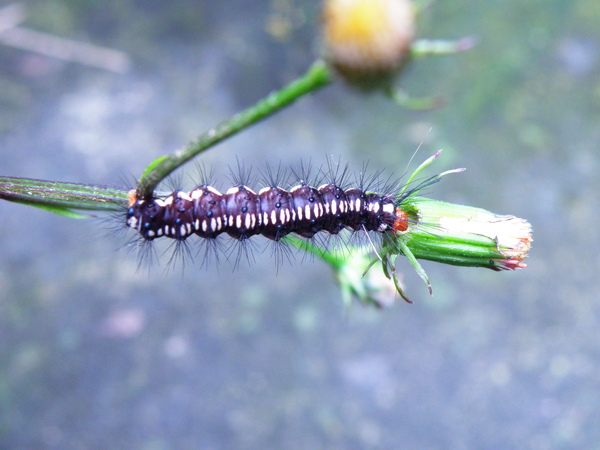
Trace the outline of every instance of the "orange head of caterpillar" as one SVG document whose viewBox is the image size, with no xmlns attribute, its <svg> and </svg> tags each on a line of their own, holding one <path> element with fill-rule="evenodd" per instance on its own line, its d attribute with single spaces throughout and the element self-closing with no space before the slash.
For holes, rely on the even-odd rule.
<svg viewBox="0 0 600 450">
<path fill-rule="evenodd" d="M 396 208 L 396 220 L 395 218 L 393 229 L 398 232 L 404 232 L 408 229 L 409 219 L 408 214 L 403 210 L 399 208 Z"/>
<path fill-rule="evenodd" d="M 132 207 L 137 201 L 138 199 L 137 194 L 137 190 L 135 189 L 131 189 L 127 194 L 128 207 Z"/>
</svg>

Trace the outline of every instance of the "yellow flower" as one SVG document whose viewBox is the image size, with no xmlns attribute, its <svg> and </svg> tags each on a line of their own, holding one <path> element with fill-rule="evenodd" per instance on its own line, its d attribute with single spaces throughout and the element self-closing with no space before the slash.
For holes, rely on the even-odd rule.
<svg viewBox="0 0 600 450">
<path fill-rule="evenodd" d="M 409 53 L 415 32 L 413 6 L 409 0 L 326 0 L 323 9 L 324 27 L 323 35 L 328 59 L 333 66 L 350 81 L 359 82 L 387 77 L 394 74 L 399 69 Z"/>
</svg>

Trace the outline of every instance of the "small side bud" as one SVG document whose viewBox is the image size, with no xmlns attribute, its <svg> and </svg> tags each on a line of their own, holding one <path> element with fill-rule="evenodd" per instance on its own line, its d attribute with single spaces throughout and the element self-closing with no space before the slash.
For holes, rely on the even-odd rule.
<svg viewBox="0 0 600 450">
<path fill-rule="evenodd" d="M 370 304 L 381 308 L 391 306 L 397 297 L 397 289 L 393 280 L 385 276 L 383 272 L 378 270 L 370 270 L 372 259 L 364 249 L 355 248 L 343 256 L 339 256 L 338 264 L 333 266 L 335 277 L 343 293 L 346 306 L 349 306 L 352 298 L 355 298 L 366 304 Z M 401 282 L 396 280 L 400 288 Z"/>
<path fill-rule="evenodd" d="M 286 242 L 321 259 L 332 268 L 335 279 L 339 286 L 342 293 L 344 304 L 348 308 L 351 304 L 353 299 L 357 299 L 363 303 L 373 305 L 381 308 L 390 306 L 394 303 L 397 293 L 402 292 L 402 283 L 394 273 L 393 278 L 388 274 L 375 270 L 370 270 L 373 265 L 373 259 L 369 254 L 369 250 L 361 247 L 349 246 L 343 251 L 323 249 L 293 235 L 289 235 L 284 238 Z"/>
</svg>

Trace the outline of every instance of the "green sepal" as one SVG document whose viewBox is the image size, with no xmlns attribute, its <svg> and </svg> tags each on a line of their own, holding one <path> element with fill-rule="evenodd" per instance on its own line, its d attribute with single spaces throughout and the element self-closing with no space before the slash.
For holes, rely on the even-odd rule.
<svg viewBox="0 0 600 450">
<path fill-rule="evenodd" d="M 400 238 L 397 243 L 402 253 L 408 260 L 414 269 L 427 286 L 430 294 L 432 294 L 432 287 L 428 276 L 423 268 L 417 260 L 416 256 L 413 253 L 403 240 L 404 239 Z"/>
</svg>

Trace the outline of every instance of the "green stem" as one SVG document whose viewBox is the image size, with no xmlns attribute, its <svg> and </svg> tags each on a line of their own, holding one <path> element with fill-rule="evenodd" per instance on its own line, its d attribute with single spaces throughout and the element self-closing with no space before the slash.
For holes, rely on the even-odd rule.
<svg viewBox="0 0 600 450">
<path fill-rule="evenodd" d="M 202 134 L 196 139 L 170 155 L 162 156 L 150 164 L 139 179 L 137 187 L 137 195 L 139 199 L 151 196 L 156 187 L 165 177 L 197 155 L 225 139 L 247 127 L 271 115 L 289 105 L 302 96 L 328 84 L 332 81 L 333 75 L 324 62 L 319 60 L 312 65 L 304 75 L 280 90 L 272 93 L 251 107 Z"/>
<path fill-rule="evenodd" d="M 345 264 L 345 259 L 346 255 L 341 256 L 334 251 L 330 251 L 314 244 L 309 240 L 291 234 L 284 237 L 282 241 L 290 244 L 303 251 L 318 257 L 335 269 L 338 270 Z"/>
</svg>

